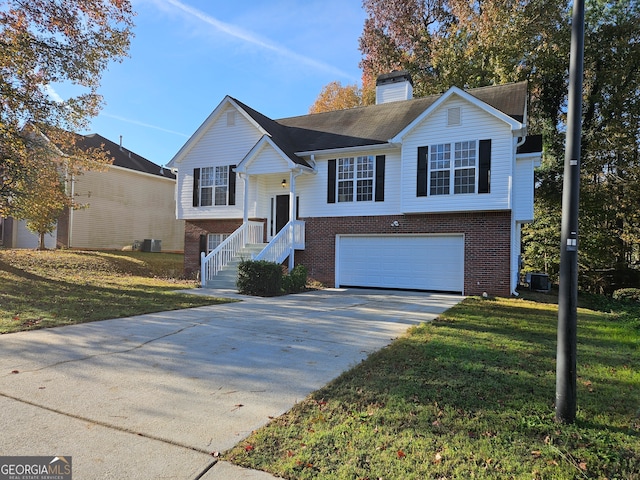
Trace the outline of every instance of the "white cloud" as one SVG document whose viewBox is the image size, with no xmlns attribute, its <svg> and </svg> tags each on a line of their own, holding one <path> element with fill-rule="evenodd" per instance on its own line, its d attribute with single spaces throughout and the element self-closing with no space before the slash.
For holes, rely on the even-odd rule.
<svg viewBox="0 0 640 480">
<path fill-rule="evenodd" d="M 55 90 L 49 83 L 45 87 L 45 91 L 48 96 L 54 101 L 58 103 L 63 103 L 64 101 L 63 99 Z"/>
<path fill-rule="evenodd" d="M 191 136 L 186 134 L 172 130 L 167 129 L 154 125 L 146 123 L 133 119 L 131 119 L 103 112 L 99 115 L 106 117 L 114 119 L 120 121 L 144 127 L 153 129 L 187 138 Z"/>
<path fill-rule="evenodd" d="M 294 52 L 283 46 L 263 38 L 238 26 L 223 22 L 212 16 L 202 11 L 188 5 L 178 0 L 152 0 L 157 7 L 163 8 L 169 5 L 192 18 L 205 23 L 213 27 L 218 31 L 227 35 L 263 49 L 271 51 L 281 56 L 295 61 L 317 70 L 322 71 L 345 78 L 353 79 L 353 75 L 333 66 L 306 56 Z"/>
</svg>

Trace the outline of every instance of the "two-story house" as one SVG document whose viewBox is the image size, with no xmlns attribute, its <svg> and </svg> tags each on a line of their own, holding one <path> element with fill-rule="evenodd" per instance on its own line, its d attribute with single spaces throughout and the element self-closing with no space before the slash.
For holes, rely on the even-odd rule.
<svg viewBox="0 0 640 480">
<path fill-rule="evenodd" d="M 518 283 L 521 225 L 533 219 L 534 168 L 541 159 L 541 138 L 527 136 L 527 82 L 465 90 L 453 86 L 443 94 L 412 99 L 412 81 L 406 72 L 394 72 L 377 78 L 377 105 L 273 120 L 227 95 L 168 164 L 177 174 L 177 218 L 185 221 L 185 272 L 201 272 L 203 286 L 247 243 L 265 243 L 265 249 L 255 258 L 306 265 L 311 277 L 331 287 L 353 286 L 459 292 L 466 295 L 480 294 L 511 295 Z"/>
</svg>

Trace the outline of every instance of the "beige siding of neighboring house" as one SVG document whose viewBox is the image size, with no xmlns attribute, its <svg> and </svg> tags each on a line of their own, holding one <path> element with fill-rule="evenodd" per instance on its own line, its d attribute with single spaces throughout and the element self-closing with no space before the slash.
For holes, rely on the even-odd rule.
<svg viewBox="0 0 640 480">
<path fill-rule="evenodd" d="M 175 180 L 115 166 L 111 166 L 107 171 L 100 172 L 90 171 L 76 178 L 74 188 L 75 200 L 87 207 L 71 212 L 70 248 L 104 249 L 121 249 L 133 246 L 135 241 L 141 242 L 146 239 L 161 240 L 161 250 L 182 252 L 184 248 L 184 222 L 176 219 L 175 192 Z"/>
</svg>

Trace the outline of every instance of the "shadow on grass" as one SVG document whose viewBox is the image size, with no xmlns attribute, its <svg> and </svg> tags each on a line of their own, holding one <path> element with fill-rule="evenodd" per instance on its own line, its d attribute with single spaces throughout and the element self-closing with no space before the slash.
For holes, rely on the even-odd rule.
<svg viewBox="0 0 640 480">
<path fill-rule="evenodd" d="M 224 302 L 224 300 L 185 294 L 175 293 L 176 286 L 135 284 L 118 285 L 118 277 L 114 277 L 113 284 L 109 284 L 109 279 L 101 276 L 102 285 L 95 285 L 85 280 L 69 281 L 46 277 L 11 265 L 0 260 L 0 270 L 8 273 L 0 280 L 1 290 L 0 297 L 5 317 L 3 321 L 0 315 L 0 331 L 6 333 L 117 318 L 149 313 L 187 308 Z"/>
</svg>

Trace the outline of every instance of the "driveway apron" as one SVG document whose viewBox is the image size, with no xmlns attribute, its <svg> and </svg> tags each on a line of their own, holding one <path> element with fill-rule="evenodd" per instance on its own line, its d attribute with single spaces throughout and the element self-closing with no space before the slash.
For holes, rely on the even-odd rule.
<svg viewBox="0 0 640 480">
<path fill-rule="evenodd" d="M 346 370 L 404 333 L 409 326 L 429 321 L 461 300 L 461 296 L 423 293 L 333 289 L 273 298 L 240 297 L 241 302 L 154 314 L 0 336 L 0 415 L 2 428 L 0 455 L 72 456 L 74 479 L 128 479 L 265 478 L 260 472 L 244 472 L 222 462 L 217 465 L 216 453 L 226 450 Z"/>
</svg>

